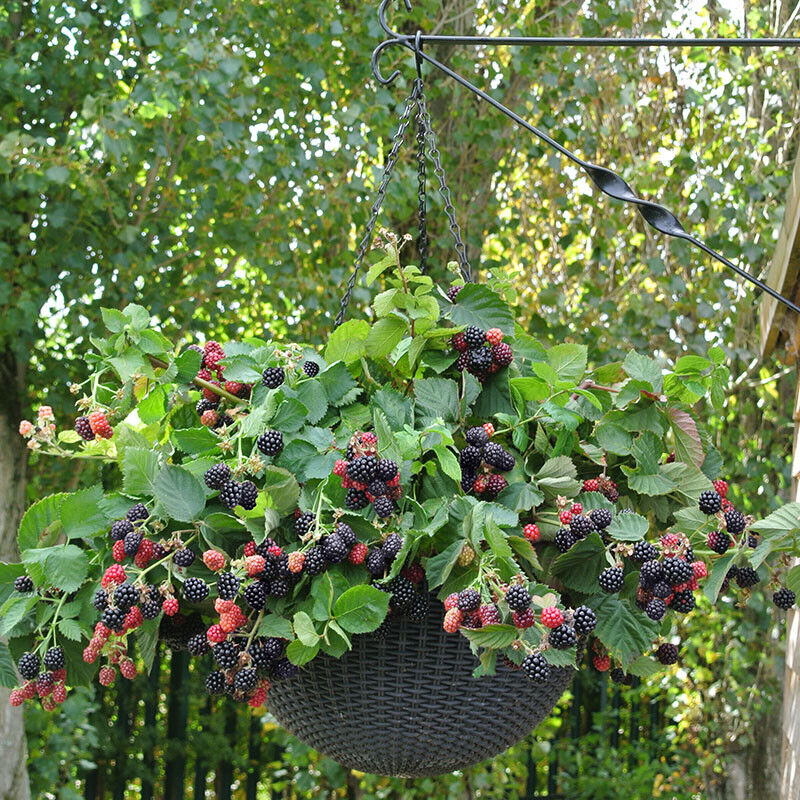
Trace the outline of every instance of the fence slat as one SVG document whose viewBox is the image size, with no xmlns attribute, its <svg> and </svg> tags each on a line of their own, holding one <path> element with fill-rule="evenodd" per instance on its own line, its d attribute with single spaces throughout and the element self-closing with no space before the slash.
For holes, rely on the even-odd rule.
<svg viewBox="0 0 800 800">
<path fill-rule="evenodd" d="M 141 784 L 141 800 L 154 800 L 154 780 L 156 741 L 154 734 L 157 728 L 157 718 L 160 689 L 161 667 L 161 648 L 157 647 L 155 655 L 148 678 L 146 691 L 144 699 L 144 732 L 153 738 L 143 753 L 143 763 L 144 769 Z"/>
<path fill-rule="evenodd" d="M 247 772 L 245 800 L 256 800 L 257 796 L 257 790 L 261 775 L 261 764 L 260 760 L 261 752 L 261 744 L 262 728 L 259 717 L 255 714 L 252 714 L 250 719 L 249 732 L 248 752 L 249 760 Z"/>
<path fill-rule="evenodd" d="M 186 729 L 188 713 L 189 653 L 184 650 L 171 653 L 170 665 L 169 702 L 167 724 L 168 753 L 165 765 L 164 789 L 163 800 L 183 800 L 184 794 L 186 739 Z"/>
</svg>

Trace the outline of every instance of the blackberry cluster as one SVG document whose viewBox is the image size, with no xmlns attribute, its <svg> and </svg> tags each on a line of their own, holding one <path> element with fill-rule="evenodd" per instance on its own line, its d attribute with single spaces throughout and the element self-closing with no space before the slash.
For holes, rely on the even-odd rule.
<svg viewBox="0 0 800 800">
<path fill-rule="evenodd" d="M 283 440 L 283 436 L 281 432 L 276 430 L 268 430 L 260 435 L 257 439 L 256 444 L 259 451 L 268 456 L 274 456 L 279 454 L 282 450 L 284 445 Z"/>
<path fill-rule="evenodd" d="M 463 332 L 455 335 L 451 340 L 452 347 L 460 354 L 455 366 L 461 371 L 466 370 L 472 374 L 483 384 L 490 375 L 495 373 L 500 369 L 509 365 L 513 359 L 513 352 L 511 347 L 503 341 L 503 332 L 496 328 L 486 331 L 475 325 L 468 325 Z"/>
<path fill-rule="evenodd" d="M 337 461 L 332 471 L 342 479 L 342 486 L 346 489 L 345 506 L 351 510 L 361 510 L 371 503 L 376 516 L 380 519 L 387 519 L 395 512 L 395 504 L 402 495 L 398 465 L 394 460 L 380 458 L 377 447 L 377 438 L 374 433 L 357 432 L 351 438 L 346 449 L 346 459 Z"/>
<path fill-rule="evenodd" d="M 467 430 L 465 447 L 459 452 L 459 463 L 461 470 L 461 488 L 466 493 L 472 491 L 492 499 L 508 485 L 504 477 L 492 471 L 507 472 L 515 467 L 515 458 L 498 443 L 489 441 L 489 433 L 485 426 L 476 426 Z"/>
</svg>

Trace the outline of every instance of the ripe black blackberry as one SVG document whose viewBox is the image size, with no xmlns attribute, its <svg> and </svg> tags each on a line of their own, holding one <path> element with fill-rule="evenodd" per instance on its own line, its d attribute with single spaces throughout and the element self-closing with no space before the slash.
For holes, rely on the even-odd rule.
<svg viewBox="0 0 800 800">
<path fill-rule="evenodd" d="M 390 604 L 393 609 L 404 611 L 410 607 L 416 595 L 414 584 L 407 578 L 403 576 L 396 576 L 386 585 L 386 589 L 391 593 Z"/>
<path fill-rule="evenodd" d="M 143 539 L 143 535 L 136 530 L 125 535 L 124 540 L 124 552 L 126 556 L 135 556 Z"/>
<path fill-rule="evenodd" d="M 654 596 L 646 605 L 645 612 L 649 618 L 655 621 L 660 621 L 665 615 L 667 611 L 667 606 L 663 599 Z"/>
<path fill-rule="evenodd" d="M 285 377 L 285 373 L 283 369 L 279 367 L 269 367 L 262 372 L 262 383 L 266 388 L 274 389 L 283 384 Z"/>
<path fill-rule="evenodd" d="M 283 657 L 275 662 L 272 669 L 272 676 L 277 679 L 287 679 L 292 677 L 298 672 L 298 667 L 290 662 L 289 658 Z"/>
<path fill-rule="evenodd" d="M 487 431 L 481 426 L 476 426 L 471 428 L 466 432 L 465 437 L 467 444 L 478 448 L 482 448 L 488 443 L 489 439 Z"/>
<path fill-rule="evenodd" d="M 734 535 L 741 533 L 745 529 L 746 523 L 744 515 L 740 512 L 734 509 L 727 511 L 724 515 L 726 529 L 729 534 Z"/>
<path fill-rule="evenodd" d="M 595 530 L 595 525 L 591 518 L 583 515 L 574 515 L 569 524 L 570 532 L 578 539 L 583 539 Z"/>
<path fill-rule="evenodd" d="M 104 625 L 113 631 L 117 632 L 121 631 L 124 626 L 125 612 L 118 608 L 114 607 L 108 607 L 102 612 L 101 620 Z"/>
<path fill-rule="evenodd" d="M 231 572 L 219 574 L 217 581 L 217 593 L 219 597 L 224 600 L 231 600 L 235 598 L 238 592 L 240 584 L 240 579 Z"/>
<path fill-rule="evenodd" d="M 492 358 L 491 349 L 484 347 L 480 347 L 468 351 L 468 356 L 467 361 L 469 370 L 473 372 L 480 373 L 488 372 L 492 365 Z"/>
<path fill-rule="evenodd" d="M 652 560 L 656 560 L 659 556 L 659 551 L 657 547 L 649 542 L 643 540 L 635 543 L 632 555 L 632 559 L 641 563 Z"/>
<path fill-rule="evenodd" d="M 559 551 L 563 553 L 567 552 L 578 540 L 569 528 L 561 528 L 556 534 L 554 538 L 554 542 Z"/>
<path fill-rule="evenodd" d="M 773 603 L 778 607 L 782 609 L 787 610 L 795 604 L 796 596 L 794 592 L 785 587 L 782 587 L 773 594 Z"/>
<path fill-rule="evenodd" d="M 258 491 L 256 485 L 251 481 L 247 480 L 240 484 L 239 503 L 244 510 L 251 510 L 255 508 L 258 496 Z"/>
<path fill-rule="evenodd" d="M 183 548 L 176 551 L 173 556 L 173 563 L 179 567 L 188 567 L 195 561 L 195 554 L 190 548 Z"/>
<path fill-rule="evenodd" d="M 214 660 L 220 668 L 225 670 L 233 668 L 238 662 L 239 650 L 232 640 L 226 640 L 211 647 Z"/>
<path fill-rule="evenodd" d="M 470 349 L 479 348 L 486 342 L 486 331 L 474 325 L 468 325 L 463 332 L 464 339 Z"/>
<path fill-rule="evenodd" d="M 302 368 L 305 374 L 309 377 L 315 377 L 319 374 L 320 368 L 318 364 L 313 361 L 307 360 L 303 362 Z"/>
<path fill-rule="evenodd" d="M 110 538 L 114 541 L 124 540 L 126 535 L 134 531 L 134 527 L 132 522 L 126 518 L 113 522 L 110 531 Z"/>
<path fill-rule="evenodd" d="M 17 592 L 24 593 L 31 593 L 34 589 L 34 585 L 32 579 L 27 575 L 19 575 L 14 582 L 14 587 Z"/>
<path fill-rule="evenodd" d="M 253 667 L 257 670 L 265 671 L 269 669 L 274 659 L 270 655 L 264 646 L 263 639 L 256 639 L 250 646 L 248 650 Z"/>
<path fill-rule="evenodd" d="M 693 575 L 692 566 L 682 559 L 671 557 L 666 557 L 661 563 L 664 580 L 672 586 L 676 586 L 690 581 Z"/>
<path fill-rule="evenodd" d="M 92 604 L 97 610 L 102 611 L 108 607 L 108 594 L 106 590 L 102 588 L 98 588 L 95 592 L 92 599 Z"/>
<path fill-rule="evenodd" d="M 656 658 L 662 665 L 670 665 L 677 662 L 679 652 L 676 645 L 669 643 L 662 643 L 657 649 L 655 653 Z"/>
<path fill-rule="evenodd" d="M 370 633 L 371 637 L 377 641 L 382 642 L 386 640 L 391 629 L 392 621 L 392 616 L 388 615 L 375 630 Z"/>
<path fill-rule="evenodd" d="M 609 676 L 614 683 L 620 684 L 624 682 L 626 677 L 624 670 L 618 667 L 610 670 L 609 672 Z"/>
<path fill-rule="evenodd" d="M 81 416 L 75 419 L 74 428 L 81 438 L 88 441 L 94 440 L 95 436 L 88 418 L 89 417 Z"/>
<path fill-rule="evenodd" d="M 738 569 L 735 578 L 737 585 L 741 588 L 748 588 L 758 583 L 760 579 L 756 570 L 752 567 L 746 566 Z"/>
<path fill-rule="evenodd" d="M 658 598 L 665 599 L 669 597 L 672 593 L 672 587 L 665 581 L 661 580 L 656 582 L 652 587 L 651 591 L 654 596 Z"/>
<path fill-rule="evenodd" d="M 505 455 L 509 455 L 499 443 L 495 442 L 490 442 L 482 449 L 482 457 L 487 465 L 500 469 L 502 464 L 503 464 Z"/>
<path fill-rule="evenodd" d="M 523 611 L 531 606 L 531 594 L 525 586 L 519 584 L 515 584 L 506 589 L 505 598 L 507 604 L 512 611 Z"/>
<path fill-rule="evenodd" d="M 23 679 L 28 680 L 32 680 L 38 675 L 40 662 L 39 658 L 36 654 L 29 652 L 25 652 L 20 658 L 17 665 L 19 672 Z"/>
<path fill-rule="evenodd" d="M 724 531 L 712 531 L 708 537 L 708 544 L 711 549 L 719 554 L 724 554 L 730 547 L 732 543 L 731 537 Z"/>
<path fill-rule="evenodd" d="M 311 512 L 304 512 L 299 515 L 295 521 L 295 531 L 298 536 L 301 537 L 305 536 L 309 531 L 314 529 L 316 525 L 316 516 Z"/>
<path fill-rule="evenodd" d="M 577 637 L 574 628 L 564 623 L 549 632 L 549 641 L 552 647 L 559 649 L 567 649 L 577 644 Z"/>
<path fill-rule="evenodd" d="M 724 591 L 728 589 L 730 584 L 730 581 L 734 579 L 738 571 L 738 567 L 732 566 L 727 572 L 725 577 L 722 582 L 720 591 Z"/>
<path fill-rule="evenodd" d="M 369 574 L 376 577 L 384 574 L 388 566 L 386 557 L 381 548 L 376 548 L 370 550 L 366 557 L 364 564 Z"/>
<path fill-rule="evenodd" d="M 275 637 L 268 637 L 262 641 L 262 649 L 264 650 L 266 658 L 271 662 L 277 661 L 282 656 L 285 646 L 283 640 Z"/>
<path fill-rule="evenodd" d="M 288 553 L 282 553 L 275 561 L 275 568 L 277 576 L 286 579 L 292 578 L 293 573 L 289 570 L 288 563 Z"/>
<path fill-rule="evenodd" d="M 155 587 L 149 587 L 149 590 L 146 592 L 144 601 L 140 604 L 140 608 L 142 615 L 145 619 L 155 619 L 161 611 L 163 601 L 161 596 Z"/>
<path fill-rule="evenodd" d="M 323 554 L 319 547 L 311 547 L 305 554 L 305 560 L 303 564 L 304 573 L 312 577 L 317 575 L 324 571 L 327 563 Z"/>
<path fill-rule="evenodd" d="M 232 510 L 239 502 L 240 488 L 240 484 L 233 480 L 227 480 L 220 486 L 219 493 L 220 500 L 225 507 Z"/>
<path fill-rule="evenodd" d="M 119 585 L 114 589 L 113 596 L 113 601 L 117 608 L 125 612 L 129 611 L 131 607 L 139 601 L 139 591 L 130 583 L 126 582 Z"/>
<path fill-rule="evenodd" d="M 234 421 L 227 413 L 220 413 L 216 422 L 213 426 L 213 429 L 219 429 L 224 427 L 228 427 L 232 425 Z"/>
<path fill-rule="evenodd" d="M 551 672 L 551 667 L 543 655 L 536 653 L 532 653 L 525 656 L 521 664 L 522 669 L 530 680 L 538 683 L 542 683 L 548 680 Z"/>
<path fill-rule="evenodd" d="M 382 519 L 386 519 L 392 515 L 394 508 L 392 500 L 386 496 L 378 496 L 372 503 L 376 516 Z"/>
<path fill-rule="evenodd" d="M 616 567 L 610 567 L 603 570 L 598 577 L 598 583 L 603 590 L 608 593 L 616 593 L 622 588 L 624 580 L 623 569 Z"/>
<path fill-rule="evenodd" d="M 662 566 L 660 562 L 656 560 L 650 560 L 644 562 L 641 566 L 639 576 L 639 585 L 646 589 L 649 589 L 658 582 L 662 580 L 664 576 Z"/>
<path fill-rule="evenodd" d="M 346 468 L 346 474 L 352 480 L 359 483 L 368 484 L 373 480 L 377 466 L 377 459 L 373 456 L 364 455 L 355 458 L 349 462 Z"/>
<path fill-rule="evenodd" d="M 202 656 L 210 652 L 210 647 L 205 632 L 196 634 L 189 638 L 187 644 L 187 648 L 190 654 L 197 657 Z"/>
<path fill-rule="evenodd" d="M 693 548 L 690 544 L 686 549 L 683 557 L 685 561 L 691 563 L 695 561 L 695 557 Z"/>
<path fill-rule="evenodd" d="M 238 671 L 234 679 L 234 685 L 237 690 L 244 693 L 252 691 L 256 686 L 258 682 L 258 678 L 256 670 L 252 668 L 245 668 Z"/>
<path fill-rule="evenodd" d="M 461 489 L 466 493 L 472 489 L 476 479 L 477 475 L 474 471 L 469 471 L 462 467 L 462 477 L 460 483 Z"/>
<path fill-rule="evenodd" d="M 200 578 L 194 577 L 188 577 L 184 583 L 183 590 L 184 595 L 190 602 L 197 603 L 205 599 L 209 593 L 209 588 L 205 581 Z"/>
<path fill-rule="evenodd" d="M 462 471 L 472 472 L 476 471 L 481 464 L 483 459 L 483 451 L 475 446 L 467 445 L 459 454 L 459 461 Z"/>
<path fill-rule="evenodd" d="M 367 492 L 377 498 L 384 495 L 388 495 L 389 491 L 389 488 L 385 482 L 376 478 L 375 480 L 371 481 L 367 488 Z"/>
<path fill-rule="evenodd" d="M 125 517 L 134 524 L 139 521 L 143 521 L 149 518 L 150 514 L 146 506 L 142 503 L 137 503 L 128 510 Z"/>
<path fill-rule="evenodd" d="M 270 596 L 277 598 L 284 597 L 288 595 L 291 589 L 289 581 L 283 578 L 275 578 L 270 582 L 269 589 Z"/>
<path fill-rule="evenodd" d="M 581 635 L 585 635 L 591 632 L 597 626 L 597 618 L 595 612 L 587 606 L 583 605 L 574 610 L 573 621 L 573 625 L 577 633 Z"/>
<path fill-rule="evenodd" d="M 388 459 L 382 459 L 377 461 L 375 468 L 375 478 L 387 482 L 393 480 L 398 474 L 398 465 L 396 461 Z"/>
<path fill-rule="evenodd" d="M 223 463 L 218 463 L 207 470 L 204 474 L 204 480 L 208 488 L 215 490 L 221 489 L 224 484 L 231 479 L 231 471 L 227 464 Z"/>
<path fill-rule="evenodd" d="M 284 447 L 283 436 L 281 432 L 276 430 L 268 430 L 260 435 L 257 439 L 256 444 L 259 451 L 268 456 L 274 456 L 280 453 Z"/>
<path fill-rule="evenodd" d="M 387 561 L 392 563 L 403 546 L 403 538 L 396 533 L 390 533 L 383 542 L 381 549 Z"/>
<path fill-rule="evenodd" d="M 44 657 L 43 662 L 46 669 L 52 671 L 56 671 L 65 668 L 65 656 L 61 646 L 54 646 L 47 650 Z"/>
<path fill-rule="evenodd" d="M 695 605 L 695 599 L 691 590 L 684 590 L 674 593 L 668 605 L 672 609 L 680 613 L 687 613 L 694 609 Z"/>
<path fill-rule="evenodd" d="M 415 593 L 413 600 L 406 610 L 406 614 L 409 619 L 415 622 L 423 622 L 427 617 L 430 607 L 430 602 L 427 593 Z"/>
<path fill-rule="evenodd" d="M 324 557 L 328 563 L 334 564 L 342 562 L 348 555 L 349 549 L 338 534 L 334 533 L 323 537 L 320 541 L 320 548 Z"/>
<path fill-rule="evenodd" d="M 481 597 L 480 592 L 473 588 L 469 588 L 460 592 L 458 596 L 458 608 L 463 611 L 475 611 L 480 607 L 481 601 Z"/>
<path fill-rule="evenodd" d="M 610 510 L 603 508 L 594 508 L 589 513 L 589 517 L 597 530 L 604 530 L 612 523 L 613 516 Z"/>
<path fill-rule="evenodd" d="M 708 515 L 717 513 L 721 508 L 721 497 L 716 491 L 710 490 L 705 490 L 700 494 L 698 502 L 699 509 L 704 513 Z"/>
<path fill-rule="evenodd" d="M 268 592 L 263 582 L 256 581 L 245 587 L 243 594 L 246 602 L 251 609 L 258 611 L 263 610 L 266 604 Z"/>
<path fill-rule="evenodd" d="M 452 286 L 447 289 L 446 292 L 448 299 L 455 304 L 458 293 L 465 287 L 462 285 L 458 285 L 456 286 Z"/>
<path fill-rule="evenodd" d="M 196 407 L 196 413 L 201 417 L 206 411 L 216 409 L 219 403 L 219 400 L 213 401 L 206 399 L 208 398 L 203 397 L 197 402 Z"/>
<path fill-rule="evenodd" d="M 354 488 L 348 488 L 346 493 L 345 502 L 345 507 L 351 510 L 360 510 L 371 504 L 365 492 Z"/>
<path fill-rule="evenodd" d="M 343 522 L 338 522 L 333 532 L 338 535 L 344 543 L 348 550 L 356 544 L 358 540 L 356 534 L 349 525 Z"/>
</svg>

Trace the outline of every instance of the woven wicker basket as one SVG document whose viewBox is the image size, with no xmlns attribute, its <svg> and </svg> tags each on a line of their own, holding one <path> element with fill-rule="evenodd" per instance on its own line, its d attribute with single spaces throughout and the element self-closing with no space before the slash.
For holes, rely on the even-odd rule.
<svg viewBox="0 0 800 800">
<path fill-rule="evenodd" d="M 352 650 L 339 659 L 320 655 L 293 678 L 274 682 L 268 694 L 268 707 L 279 723 L 302 741 L 347 767 L 374 774 L 401 777 L 431 776 L 462 769 L 496 755 L 522 739 L 551 712 L 574 675 L 573 668 L 554 668 L 547 684 L 534 684 L 519 672 L 500 666 L 494 676 L 472 678 L 477 662 L 464 636 L 448 634 L 442 629 L 443 608 L 437 601 L 423 624 L 402 619 L 392 623 L 388 636 L 383 642 L 369 635 L 355 637 Z"/>
</svg>

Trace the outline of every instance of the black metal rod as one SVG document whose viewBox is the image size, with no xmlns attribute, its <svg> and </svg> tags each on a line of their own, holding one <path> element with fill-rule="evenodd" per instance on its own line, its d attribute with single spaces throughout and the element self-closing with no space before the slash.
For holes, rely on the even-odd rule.
<svg viewBox="0 0 800 800">
<path fill-rule="evenodd" d="M 800 47 L 800 38 L 667 38 L 589 37 L 502 37 L 437 35 L 421 33 L 419 37 L 420 44 L 443 44 L 477 46 L 522 46 L 545 47 L 632 47 L 636 48 L 659 47 L 743 47 L 747 48 L 768 47 Z M 410 40 L 414 38 L 400 35 L 395 38 Z"/>
<path fill-rule="evenodd" d="M 399 37 L 393 40 L 381 42 L 373 53 L 373 71 L 377 80 L 384 84 L 391 83 L 398 74 L 397 69 L 387 79 L 381 76 L 377 62 L 381 52 L 391 44 L 401 45 L 411 50 L 415 55 L 438 69 L 482 99 L 580 167 L 592 180 L 599 189 L 612 198 L 636 205 L 639 212 L 648 224 L 663 234 L 682 239 L 697 247 L 795 312 L 800 314 L 800 307 L 761 280 L 742 269 L 684 230 L 681 224 L 674 214 L 664 207 L 638 197 L 624 180 L 609 169 L 588 162 L 576 155 L 515 112 L 456 72 L 422 50 L 415 50 L 414 40 L 409 37 Z"/>
</svg>

